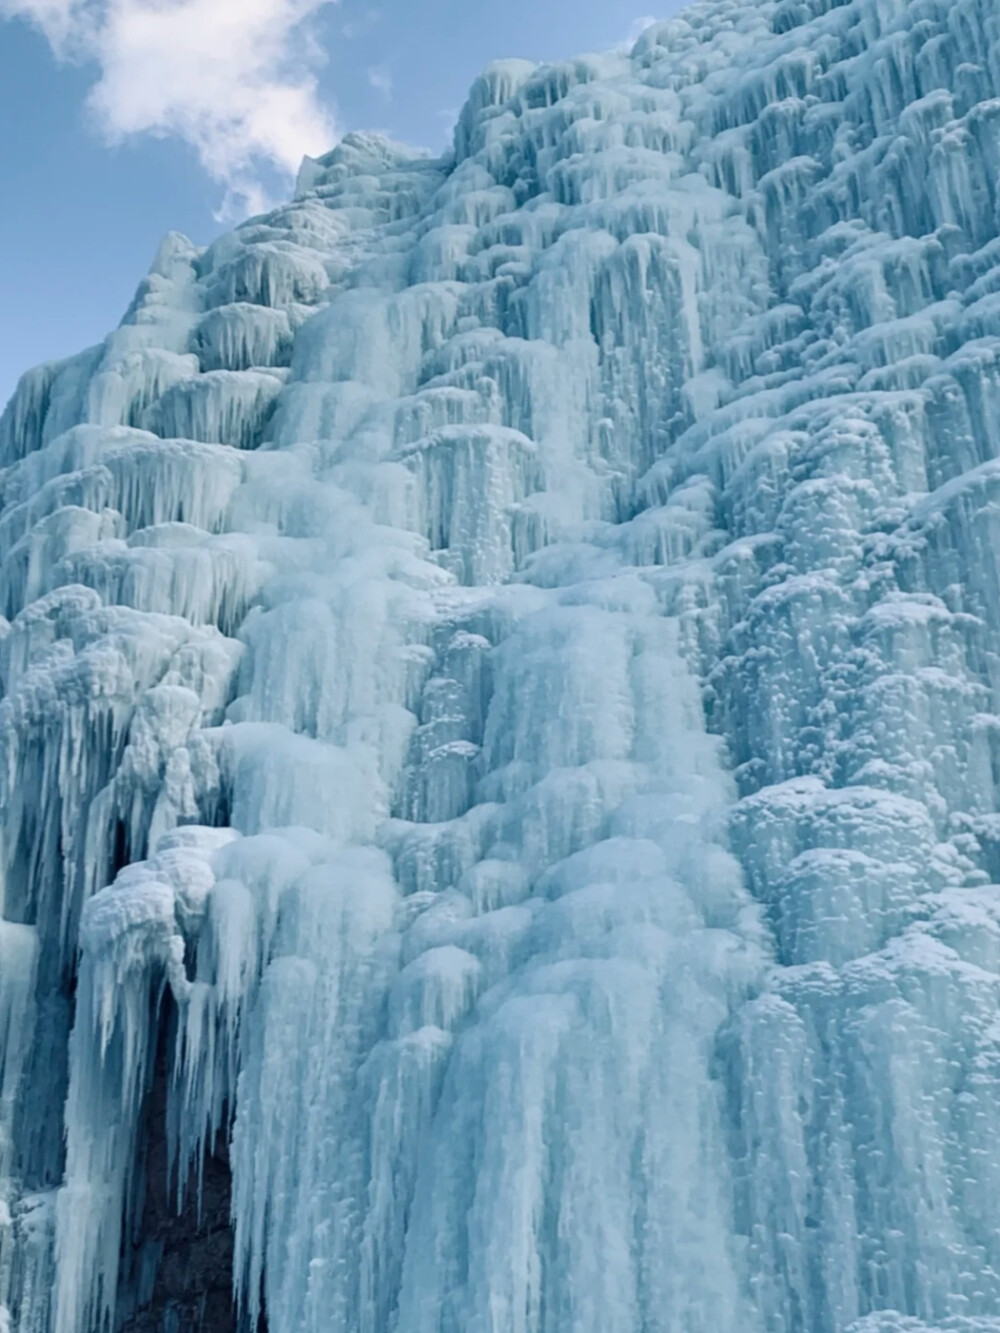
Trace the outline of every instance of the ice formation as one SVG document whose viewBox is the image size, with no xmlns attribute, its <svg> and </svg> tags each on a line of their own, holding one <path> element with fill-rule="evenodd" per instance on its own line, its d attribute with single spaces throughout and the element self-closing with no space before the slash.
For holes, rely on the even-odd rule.
<svg viewBox="0 0 1000 1333">
<path fill-rule="evenodd" d="M 195 1208 L 209 1156 L 228 1143 L 235 1299 L 244 1328 L 303 1333 L 999 1333 L 1000 1280 L 1000 13 L 991 0 L 702 0 L 622 52 L 546 67 L 503 61 L 478 78 L 443 160 L 356 133 L 302 170 L 295 200 L 201 250 L 171 235 L 118 330 L 101 346 L 26 374 L 0 423 L 0 866 L 0 1328 L 18 1333 L 99 1333 L 128 1324 L 155 1284 L 159 1242 L 143 1232 L 149 1107 L 162 1074 L 171 1206 Z M 176 1308 L 157 1328 L 194 1328 Z"/>
</svg>

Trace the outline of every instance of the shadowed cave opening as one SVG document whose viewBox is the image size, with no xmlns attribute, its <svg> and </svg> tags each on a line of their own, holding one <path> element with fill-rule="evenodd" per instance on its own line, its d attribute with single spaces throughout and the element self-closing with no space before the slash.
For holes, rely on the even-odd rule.
<svg viewBox="0 0 1000 1333">
<path fill-rule="evenodd" d="M 227 1132 L 221 1132 L 203 1161 L 200 1205 L 196 1167 L 188 1182 L 182 1208 L 178 1212 L 176 1183 L 168 1167 L 167 1108 L 176 1010 L 172 1000 L 162 1005 L 153 1078 L 144 1105 L 137 1171 L 137 1214 L 130 1232 L 124 1237 L 116 1325 L 119 1333 L 250 1333 L 248 1321 L 238 1313 L 233 1296 L 234 1239 L 231 1221 L 232 1184 Z M 254 1333 L 267 1333 L 266 1315 L 262 1314 Z"/>
</svg>

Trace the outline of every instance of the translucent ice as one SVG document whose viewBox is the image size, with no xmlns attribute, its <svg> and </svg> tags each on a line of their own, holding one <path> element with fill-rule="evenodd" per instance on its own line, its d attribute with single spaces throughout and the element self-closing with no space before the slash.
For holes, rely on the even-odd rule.
<svg viewBox="0 0 1000 1333">
<path fill-rule="evenodd" d="M 623 51 L 544 67 L 503 60 L 477 79 L 443 159 L 358 133 L 301 169 L 297 198 L 201 250 L 169 236 L 119 328 L 102 345 L 24 376 L 0 429 L 0 1333 L 104 1333 L 151 1296 L 160 1241 L 142 1234 L 149 1192 L 196 1210 L 209 1157 L 225 1144 L 231 1179 L 233 1296 L 248 1326 L 297 1333 L 1000 1333 L 1000 708 L 1000 155 L 1000 27 L 989 0 L 700 0 Z M 153 1099 L 163 1098 L 164 1152 L 149 1155 Z"/>
</svg>

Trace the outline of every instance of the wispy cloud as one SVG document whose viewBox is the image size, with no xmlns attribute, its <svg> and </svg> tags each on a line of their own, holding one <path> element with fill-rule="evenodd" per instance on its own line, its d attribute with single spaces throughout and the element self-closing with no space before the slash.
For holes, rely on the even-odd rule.
<svg viewBox="0 0 1000 1333">
<path fill-rule="evenodd" d="M 370 67 L 367 71 L 368 80 L 371 87 L 382 95 L 387 101 L 391 101 L 393 92 L 393 77 L 390 69 L 386 64 Z"/>
<path fill-rule="evenodd" d="M 435 113 L 442 126 L 442 141 L 447 144 L 451 143 L 461 110 L 459 106 L 438 109 Z"/>
<path fill-rule="evenodd" d="M 622 43 L 623 47 L 631 48 L 646 29 L 652 26 L 657 22 L 656 18 L 647 15 L 636 19 L 632 22 L 626 35 Z"/>
<path fill-rule="evenodd" d="M 363 35 L 381 22 L 382 16 L 380 9 L 368 6 L 345 21 L 341 26 L 340 32 L 345 39 L 352 40 Z"/>
<path fill-rule="evenodd" d="M 318 154 L 330 147 L 338 132 L 334 119 L 319 97 L 316 72 L 324 57 L 310 25 L 320 11 L 338 0 L 0 0 L 0 18 L 24 18 L 42 30 L 58 58 L 94 64 L 98 74 L 87 101 L 102 135 L 111 143 L 142 133 L 179 136 L 194 147 L 205 170 L 225 188 L 224 214 L 259 210 L 267 202 L 261 178 L 265 168 L 291 175 L 305 153 Z"/>
</svg>

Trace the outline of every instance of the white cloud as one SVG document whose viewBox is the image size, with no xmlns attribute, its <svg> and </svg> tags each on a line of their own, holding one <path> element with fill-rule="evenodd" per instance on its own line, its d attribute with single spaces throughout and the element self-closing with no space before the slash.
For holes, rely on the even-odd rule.
<svg viewBox="0 0 1000 1333">
<path fill-rule="evenodd" d="M 99 73 L 87 100 L 103 136 L 111 143 L 142 133 L 179 136 L 194 147 L 205 170 L 226 188 L 225 212 L 254 211 L 266 202 L 260 174 L 266 167 L 291 175 L 304 154 L 320 154 L 332 146 L 338 132 L 332 115 L 319 98 L 315 72 L 323 57 L 310 28 L 310 19 L 336 0 L 0 0 L 0 17 L 24 17 L 44 33 L 58 58 L 96 63 Z"/>
</svg>

